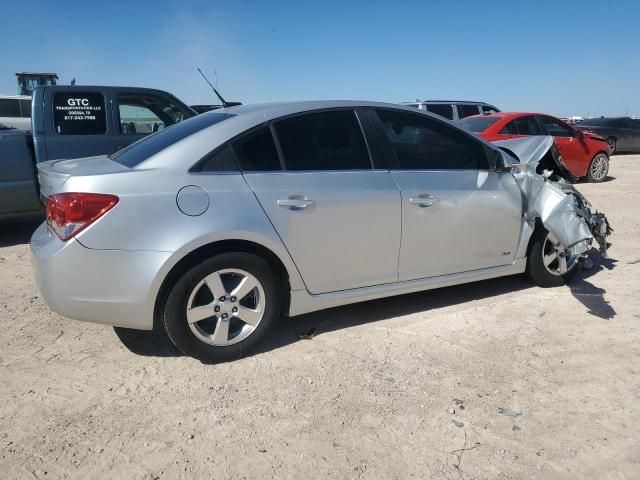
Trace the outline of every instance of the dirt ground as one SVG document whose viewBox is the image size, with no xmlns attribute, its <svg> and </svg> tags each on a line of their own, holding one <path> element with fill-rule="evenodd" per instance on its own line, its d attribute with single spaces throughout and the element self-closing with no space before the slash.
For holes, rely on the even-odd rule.
<svg viewBox="0 0 640 480">
<path fill-rule="evenodd" d="M 578 186 L 597 207 L 607 213 L 615 231 L 609 260 L 594 254 L 595 268 L 582 272 L 570 287 L 540 290 L 521 277 L 511 277 L 343 307 L 283 321 L 261 352 L 237 362 L 210 366 L 179 355 L 164 337 L 72 321 L 49 312 L 32 282 L 27 241 L 36 223 L 0 223 L 0 478 L 265 479 L 275 478 L 452 479 L 501 479 L 512 478 L 609 479 L 640 478 L 640 154 L 613 157 L 609 182 Z M 313 340 L 300 339 L 297 333 L 318 329 Z"/>
</svg>

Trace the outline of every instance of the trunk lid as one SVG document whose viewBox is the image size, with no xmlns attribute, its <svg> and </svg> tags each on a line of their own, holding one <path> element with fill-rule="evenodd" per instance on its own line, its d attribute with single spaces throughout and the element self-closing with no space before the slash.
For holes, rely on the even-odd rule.
<svg viewBox="0 0 640 480">
<path fill-rule="evenodd" d="M 40 187 L 40 195 L 42 200 L 53 194 L 60 192 L 65 182 L 72 176 L 87 176 L 128 171 L 129 168 L 114 161 L 105 155 L 78 159 L 64 160 L 55 160 L 43 162 L 37 164 L 38 174 L 38 180 Z"/>
</svg>

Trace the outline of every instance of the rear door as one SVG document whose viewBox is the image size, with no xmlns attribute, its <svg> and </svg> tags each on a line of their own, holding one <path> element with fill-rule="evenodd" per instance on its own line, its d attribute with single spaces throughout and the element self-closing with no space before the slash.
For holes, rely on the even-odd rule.
<svg viewBox="0 0 640 480">
<path fill-rule="evenodd" d="M 359 118 L 351 108 L 310 112 L 278 120 L 267 126 L 260 127 L 234 142 L 233 148 L 246 179 L 295 262 L 309 291 L 315 294 L 397 282 L 397 266 L 400 244 L 400 193 L 387 170 L 373 169 L 368 147 L 362 132 Z"/>
<path fill-rule="evenodd" d="M 195 112 L 167 92 L 129 88 L 123 89 L 113 88 L 113 130 L 115 134 L 115 150 L 119 150 L 132 143 L 142 138 L 195 115 Z"/>
<path fill-rule="evenodd" d="M 553 136 L 563 158 L 572 174 L 579 177 L 585 176 L 592 158 L 592 155 L 587 144 L 583 139 L 576 136 L 576 130 L 567 124 L 556 118 L 544 115 L 536 115 L 544 134 Z"/>
<path fill-rule="evenodd" d="M 499 173 L 489 168 L 485 145 L 471 136 L 443 122 L 422 115 L 388 109 L 379 109 L 377 113 L 382 136 L 388 140 L 386 153 L 397 166 L 390 172 L 402 192 L 402 235 L 399 265 L 399 280 L 403 281 L 475 270 L 511 264 L 515 259 L 522 219 L 522 203 L 520 191 L 511 173 Z"/>
<path fill-rule="evenodd" d="M 69 89 L 61 88 L 46 88 L 44 92 L 44 135 L 47 160 L 67 159 L 103 155 L 112 153 L 115 149 L 110 107 L 110 89 L 106 87 L 70 87 Z M 45 160 L 38 157 L 38 161 Z"/>
</svg>

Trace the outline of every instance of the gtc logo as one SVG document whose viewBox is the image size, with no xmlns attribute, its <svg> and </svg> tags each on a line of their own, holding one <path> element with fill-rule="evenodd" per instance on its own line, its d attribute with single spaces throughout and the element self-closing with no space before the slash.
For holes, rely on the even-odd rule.
<svg viewBox="0 0 640 480">
<path fill-rule="evenodd" d="M 69 106 L 85 106 L 83 107 L 89 106 L 89 102 L 88 99 L 84 98 L 68 98 L 67 102 Z"/>
</svg>

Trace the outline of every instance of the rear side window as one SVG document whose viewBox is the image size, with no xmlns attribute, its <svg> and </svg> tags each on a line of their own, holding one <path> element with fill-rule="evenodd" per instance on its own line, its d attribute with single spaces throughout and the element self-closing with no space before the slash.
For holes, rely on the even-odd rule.
<svg viewBox="0 0 640 480">
<path fill-rule="evenodd" d="M 387 110 L 377 110 L 378 115 L 383 125 L 385 133 L 395 152 L 401 169 L 414 170 L 487 169 L 488 165 L 482 144 L 451 126 L 423 116 L 402 112 Z"/>
<path fill-rule="evenodd" d="M 19 100 L 15 99 L 0 99 L 0 117 L 7 117 L 14 118 L 22 116 L 20 110 Z"/>
<path fill-rule="evenodd" d="M 211 154 L 208 155 L 201 164 L 197 171 L 206 172 L 233 172 L 239 170 L 234 156 L 229 146 L 225 145 L 222 149 L 218 149 Z"/>
<path fill-rule="evenodd" d="M 285 168 L 292 171 L 315 170 L 360 170 L 372 168 L 371 162 L 362 131 L 355 113 L 352 109 L 306 114 L 288 119 L 274 124 L 284 159 Z"/>
<path fill-rule="evenodd" d="M 459 120 L 470 116 L 477 115 L 480 113 L 477 105 L 472 105 L 458 104 L 457 107 Z"/>
<path fill-rule="evenodd" d="M 427 104 L 426 107 L 427 111 L 441 116 L 448 119 L 453 119 L 453 112 L 452 105 L 448 104 Z"/>
<path fill-rule="evenodd" d="M 516 119 L 508 123 L 500 132 L 500 134 L 511 135 L 542 135 L 542 133 L 537 122 L 533 116 L 524 116 Z"/>
<path fill-rule="evenodd" d="M 273 137 L 268 127 L 262 127 L 246 135 L 234 142 L 233 147 L 239 164 L 242 170 L 247 172 L 258 171 L 279 171 L 282 169 Z"/>
<path fill-rule="evenodd" d="M 100 93 L 96 92 L 80 92 L 63 92 L 55 93 L 53 103 L 53 112 L 54 128 L 56 132 L 61 135 L 105 135 L 107 128 L 105 102 L 104 96 Z"/>
</svg>

